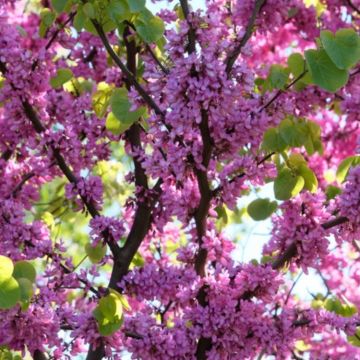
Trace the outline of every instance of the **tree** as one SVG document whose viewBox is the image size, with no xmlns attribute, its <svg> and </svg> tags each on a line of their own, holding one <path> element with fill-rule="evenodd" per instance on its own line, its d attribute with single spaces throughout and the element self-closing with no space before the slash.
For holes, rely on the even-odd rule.
<svg viewBox="0 0 360 360">
<path fill-rule="evenodd" d="M 16 359 L 31 355 L 33 359 L 100 358 L 122 359 L 125 353 L 135 359 L 303 359 L 354 359 L 360 357 L 359 281 L 360 189 L 359 123 L 360 1 L 327 0 L 208 0 L 200 10 L 186 0 L 156 4 L 161 10 L 156 14 L 151 3 L 144 0 L 58 0 L 28 1 L 0 0 L 0 359 Z M 271 222 L 272 230 L 259 258 L 243 263 L 233 255 L 237 242 L 229 227 L 241 223 L 246 227 L 250 220 Z M 310 272 L 323 281 L 324 287 L 309 299 L 293 290 L 301 274 Z M 271 184 L 271 192 L 264 190 L 266 184 Z"/>
</svg>

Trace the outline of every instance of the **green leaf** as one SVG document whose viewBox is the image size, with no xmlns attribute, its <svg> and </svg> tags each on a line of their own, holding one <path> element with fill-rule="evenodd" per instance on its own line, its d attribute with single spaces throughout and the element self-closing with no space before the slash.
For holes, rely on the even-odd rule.
<svg viewBox="0 0 360 360">
<path fill-rule="evenodd" d="M 50 27 L 53 23 L 56 17 L 55 13 L 50 10 L 51 9 L 45 8 L 41 10 L 40 14 L 40 18 L 43 23 L 48 27 Z"/>
<path fill-rule="evenodd" d="M 263 255 L 260 261 L 261 264 L 268 264 L 273 262 L 274 260 L 274 256 L 268 255 Z"/>
<path fill-rule="evenodd" d="M 88 2 L 83 5 L 83 11 L 85 15 L 91 19 L 94 19 L 95 17 L 95 11 L 94 6 L 90 3 Z"/>
<path fill-rule="evenodd" d="M 316 50 L 311 49 L 305 52 L 305 57 L 313 80 L 315 84 L 326 90 L 330 92 L 335 92 L 346 84 L 348 80 L 349 75 L 347 71 L 339 69 L 336 66 L 331 60 L 327 54 L 324 49 Z"/>
<path fill-rule="evenodd" d="M 115 297 L 113 296 L 108 296 L 101 298 L 99 301 L 98 309 L 99 309 L 104 318 L 111 320 L 113 319 L 116 312 L 116 306 L 117 308 Z"/>
<path fill-rule="evenodd" d="M 127 0 L 110 0 L 110 1 L 107 6 L 106 9 L 107 14 L 111 20 L 112 20 L 119 26 L 122 21 L 130 19 L 131 15 L 131 10 L 130 12 L 129 4 Z"/>
<path fill-rule="evenodd" d="M 126 124 L 118 120 L 113 113 L 114 112 L 110 112 L 107 117 L 106 120 L 106 124 L 105 122 L 106 129 L 115 135 L 119 135 L 123 133 L 128 129 L 130 128 L 131 124 Z"/>
<path fill-rule="evenodd" d="M 320 32 L 320 38 L 326 52 L 334 64 L 340 69 L 348 69 L 354 66 L 359 62 L 360 58 L 360 38 L 356 32 L 352 29 L 341 29 L 336 32 L 335 36 L 332 32 L 325 30 Z"/>
<path fill-rule="evenodd" d="M 145 9 L 146 0 L 128 0 L 128 2 L 130 9 L 131 12 L 139 12 Z"/>
<path fill-rule="evenodd" d="M 24 278 L 28 279 L 31 282 L 35 282 L 36 276 L 36 270 L 34 266 L 29 262 L 24 260 L 25 261 L 17 261 L 14 268 L 13 277 L 17 279 Z"/>
<path fill-rule="evenodd" d="M 279 173 L 277 177 L 274 182 L 274 192 L 276 199 L 281 200 L 287 200 L 295 196 L 303 189 L 305 182 L 303 177 L 298 175 L 293 174 L 291 170 L 287 168 L 283 168 Z"/>
<path fill-rule="evenodd" d="M 47 8 L 41 10 L 40 17 L 41 20 L 39 28 L 39 33 L 40 37 L 45 37 L 46 33 L 48 29 L 53 23 L 56 17 L 54 12 Z"/>
<path fill-rule="evenodd" d="M 248 213 L 254 221 L 259 221 L 264 220 L 270 216 L 277 208 L 277 202 L 275 201 L 271 201 L 267 198 L 265 199 L 257 199 L 252 202 L 249 204 L 247 209 Z"/>
<path fill-rule="evenodd" d="M 217 214 L 217 219 L 221 221 L 225 224 L 229 223 L 228 222 L 228 216 L 225 208 L 224 205 L 221 204 L 216 207 L 215 210 Z"/>
<path fill-rule="evenodd" d="M 73 95 L 77 96 L 81 95 L 85 93 L 92 93 L 93 88 L 94 84 L 91 80 L 84 79 L 83 77 L 77 77 L 79 78 L 74 78 L 70 81 L 66 82 L 63 86 L 63 89 L 68 92 L 73 94 Z"/>
<path fill-rule="evenodd" d="M 54 10 L 58 13 L 60 13 L 64 10 L 66 5 L 68 1 L 69 0 L 51 0 L 52 6 Z"/>
<path fill-rule="evenodd" d="M 108 336 L 119 330 L 124 320 L 122 309 L 122 303 L 118 295 L 111 291 L 110 294 L 100 299 L 98 306 L 93 310 L 93 315 L 97 321 L 99 333 L 103 336 Z"/>
<path fill-rule="evenodd" d="M 304 145 L 305 148 L 308 154 L 311 155 L 317 152 L 322 155 L 323 149 L 323 148 L 321 140 L 321 127 L 316 123 L 312 121 L 308 120 L 307 119 L 306 126 L 306 134 L 307 132 L 306 139 Z"/>
<path fill-rule="evenodd" d="M 98 325 L 99 333 L 104 336 L 108 336 L 112 334 L 120 328 L 123 322 L 123 303 L 127 304 L 119 293 L 113 290 L 110 290 L 110 294 L 100 299 L 98 305 L 93 312 L 93 316 L 97 319 Z"/>
<path fill-rule="evenodd" d="M 280 124 L 279 127 L 279 131 L 280 135 L 286 144 L 292 147 L 300 147 L 306 142 L 307 138 L 307 132 L 306 127 L 303 123 L 298 121 L 294 121 L 289 118 L 285 118 Z"/>
<path fill-rule="evenodd" d="M 326 310 L 333 312 L 344 317 L 350 317 L 357 313 L 357 309 L 356 306 L 348 302 L 343 303 L 336 297 L 331 297 L 333 298 L 328 298 L 325 302 L 324 306 Z"/>
<path fill-rule="evenodd" d="M 318 187 L 318 182 L 317 178 L 315 174 L 306 164 L 302 164 L 298 169 L 298 173 L 302 176 L 305 182 L 304 187 L 308 190 L 313 193 L 315 193 Z"/>
<path fill-rule="evenodd" d="M 269 81 L 270 87 L 272 89 L 284 89 L 285 86 L 288 80 L 289 74 L 289 73 L 288 69 L 280 65 L 275 64 L 271 66 L 267 81 Z"/>
<path fill-rule="evenodd" d="M 121 303 L 124 309 L 128 311 L 132 309 L 131 308 L 125 296 L 121 294 L 117 291 L 113 289 L 109 289 L 110 293 L 116 296 L 117 296 Z"/>
<path fill-rule="evenodd" d="M 57 72 L 56 76 L 55 76 L 50 79 L 50 83 L 53 88 L 58 88 L 62 87 L 63 84 L 70 80 L 73 76 L 73 74 L 71 70 L 67 68 L 61 68 L 57 70 Z"/>
<path fill-rule="evenodd" d="M 175 5 L 173 10 L 174 10 L 179 20 L 185 20 L 185 16 L 182 8 L 180 4 L 177 4 Z"/>
<path fill-rule="evenodd" d="M 118 330 L 120 329 L 123 322 L 123 318 L 121 318 L 121 319 L 117 321 L 111 322 L 105 320 L 103 323 L 99 324 L 98 323 L 98 327 L 99 333 L 103 336 L 109 336 L 113 334 Z"/>
<path fill-rule="evenodd" d="M 54 215 L 47 211 L 46 210 L 41 216 L 41 219 L 50 229 L 55 223 Z"/>
<path fill-rule="evenodd" d="M 146 107 L 140 107 L 134 111 L 130 111 L 131 107 L 131 104 L 128 99 L 128 91 L 124 88 L 119 88 L 114 90 L 112 96 L 110 100 L 112 112 L 118 120 L 126 125 L 131 125 L 137 121 L 140 117 L 145 115 L 146 111 Z"/>
<path fill-rule="evenodd" d="M 6 256 L 0 255 L 0 283 L 9 279 L 10 278 L 11 278 L 14 268 L 14 266 L 12 260 Z"/>
<path fill-rule="evenodd" d="M 145 261 L 141 254 L 138 252 L 137 251 L 133 258 L 131 263 L 130 266 L 131 269 L 135 267 L 143 267 L 145 265 Z"/>
<path fill-rule="evenodd" d="M 106 17 L 102 19 L 102 23 L 101 24 L 103 29 L 105 33 L 107 33 L 116 29 L 116 23 L 106 16 Z M 98 36 L 98 34 L 96 29 L 93 24 L 91 19 L 87 18 L 86 18 L 83 26 L 85 30 L 91 33 L 96 36 Z"/>
<path fill-rule="evenodd" d="M 297 170 L 299 169 L 301 165 L 307 165 L 307 163 L 303 156 L 301 154 L 297 153 L 293 153 L 289 156 L 288 161 L 288 162 L 291 168 L 293 168 Z"/>
<path fill-rule="evenodd" d="M 266 151 L 271 152 L 279 152 L 284 151 L 287 145 L 281 136 L 277 128 L 270 128 L 265 132 L 262 144 L 262 148 Z"/>
<path fill-rule="evenodd" d="M 111 293 L 110 294 L 104 297 L 99 300 L 98 308 L 104 317 L 105 318 L 111 321 L 117 320 L 121 318 L 123 313 L 123 309 L 122 304 L 119 297 L 117 294 Z"/>
<path fill-rule="evenodd" d="M 342 192 L 340 188 L 336 186 L 332 185 L 330 185 L 326 187 L 325 192 L 327 200 L 329 200 L 333 199 Z"/>
<path fill-rule="evenodd" d="M 306 69 L 306 64 L 305 60 L 301 54 L 299 53 L 294 53 L 289 56 L 287 63 L 291 73 L 293 74 L 294 79 L 300 76 Z M 312 83 L 312 79 L 311 75 L 309 71 L 307 71 L 295 85 L 295 87 L 298 83 L 302 83 L 305 85 Z"/>
<path fill-rule="evenodd" d="M 81 31 L 84 26 L 86 19 L 85 13 L 83 11 L 83 6 L 81 5 L 79 5 L 77 9 L 77 12 L 74 18 L 73 25 L 75 29 L 79 32 Z"/>
<path fill-rule="evenodd" d="M 345 180 L 348 174 L 350 169 L 352 166 L 356 166 L 360 164 L 360 156 L 351 156 L 342 161 L 339 166 L 336 173 L 336 177 L 338 182 L 341 183 Z"/>
<path fill-rule="evenodd" d="M 300 53 L 294 53 L 290 55 L 287 61 L 288 66 L 291 72 L 294 76 L 295 78 L 301 75 L 304 71 L 306 67 L 306 65 L 305 61 L 303 57 Z"/>
<path fill-rule="evenodd" d="M 17 281 L 19 285 L 20 289 L 20 301 L 25 302 L 29 301 L 32 297 L 34 293 L 33 284 L 28 278 L 18 278 Z"/>
<path fill-rule="evenodd" d="M 107 245 L 104 245 L 100 242 L 94 247 L 89 243 L 85 245 L 85 252 L 88 256 L 91 262 L 94 263 L 98 263 L 102 260 L 105 255 L 107 251 Z"/>
<path fill-rule="evenodd" d="M 163 21 L 159 17 L 155 16 L 148 18 L 147 16 L 143 16 L 136 19 L 135 24 L 137 32 L 142 39 L 147 43 L 155 42 L 160 39 L 163 35 L 165 29 Z"/>
<path fill-rule="evenodd" d="M 341 303 L 339 299 L 335 297 L 331 298 L 328 298 L 325 302 L 324 306 L 326 310 L 337 313 L 337 314 L 340 312 L 342 304 Z"/>
<path fill-rule="evenodd" d="M 10 278 L 2 282 L 0 282 L 0 309 L 8 309 L 16 305 L 16 304 L 20 299 L 20 288 L 18 282 L 12 277 L 10 277 Z"/>
<path fill-rule="evenodd" d="M 347 339 L 350 344 L 357 347 L 360 347 L 360 328 L 357 328 L 355 335 L 351 336 L 347 336 Z"/>
<path fill-rule="evenodd" d="M 97 91 L 93 94 L 92 99 L 92 105 L 94 110 L 96 114 L 99 118 L 102 118 L 105 114 L 109 105 L 113 89 L 113 87 L 105 82 L 100 82 L 97 87 Z"/>
</svg>

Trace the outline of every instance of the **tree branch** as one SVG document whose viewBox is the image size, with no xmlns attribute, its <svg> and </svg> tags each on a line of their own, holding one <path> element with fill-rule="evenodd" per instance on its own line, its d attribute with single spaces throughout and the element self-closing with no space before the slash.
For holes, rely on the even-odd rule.
<svg viewBox="0 0 360 360">
<path fill-rule="evenodd" d="M 34 354 L 33 355 L 33 360 L 48 360 L 47 356 L 42 352 L 39 350 L 35 350 Z"/>
<path fill-rule="evenodd" d="M 282 267 L 287 263 L 294 257 L 297 255 L 297 245 L 295 240 L 285 251 L 283 254 L 279 255 L 275 261 L 273 262 L 272 267 L 274 269 L 278 269 Z M 331 228 L 345 223 L 349 221 L 348 218 L 344 217 L 339 217 L 335 219 L 322 224 L 321 225 L 322 228 L 326 230 Z"/>
<path fill-rule="evenodd" d="M 46 145 L 50 148 L 58 166 L 70 183 L 76 185 L 78 180 L 77 178 L 68 165 L 58 149 L 52 144 Z M 32 124 L 36 132 L 40 134 L 46 131 L 46 129 L 41 122 L 36 112 L 27 99 L 21 100 L 22 106 L 25 114 L 28 119 Z M 85 197 L 80 194 L 79 195 L 87 210 L 93 218 L 100 215 L 94 203 L 90 201 Z M 104 231 L 103 234 L 104 240 L 109 246 L 114 256 L 119 252 L 120 248 L 116 242 L 111 239 L 109 239 L 109 235 L 107 231 Z M 0 62 L 0 72 L 1 70 L 5 76 L 6 73 L 6 67 L 4 63 Z M 10 85 L 15 88 L 14 84 Z"/>
<path fill-rule="evenodd" d="M 256 0 L 252 13 L 246 28 L 245 33 L 241 39 L 240 39 L 239 43 L 235 45 L 234 49 L 228 55 L 225 60 L 226 67 L 225 70 L 226 74 L 229 76 L 235 62 L 240 54 L 242 49 L 246 44 L 250 38 L 253 32 L 253 29 L 255 24 L 256 18 L 260 11 L 266 0 Z"/>
<path fill-rule="evenodd" d="M 162 181 L 160 178 L 152 191 L 156 194 L 150 199 L 137 198 L 137 207 L 132 226 L 124 245 L 121 249 L 118 255 L 114 258 L 114 262 L 108 287 L 116 290 L 120 290 L 118 284 L 127 273 L 132 260 L 149 230 L 151 225 L 152 210 L 160 194 Z M 128 41 L 129 29 L 125 28 L 123 36 L 127 52 L 127 62 L 126 67 L 135 77 L 136 71 L 136 55 L 137 53 L 135 41 Z M 135 168 L 135 185 L 144 191 L 148 191 L 148 183 L 146 174 L 138 158 L 134 155 L 133 160 Z M 135 122 L 126 133 L 126 137 L 130 144 L 132 149 L 141 148 L 140 129 L 139 125 Z M 102 344 L 95 349 L 90 346 L 86 360 L 99 360 L 103 358 L 105 354 L 104 345 Z M 126 83 L 128 90 L 135 84 L 128 77 Z"/>
<path fill-rule="evenodd" d="M 352 2 L 351 0 L 345 0 L 345 1 L 352 10 L 356 12 L 356 13 L 360 15 L 360 9 L 355 6 Z"/>
<path fill-rule="evenodd" d="M 166 76 L 167 75 L 170 73 L 169 69 L 162 64 L 162 63 L 155 54 L 154 52 L 148 44 L 145 44 L 145 47 L 147 51 L 148 51 L 155 62 Z"/>
<path fill-rule="evenodd" d="M 198 253 L 195 259 L 195 267 L 196 273 L 202 277 L 205 277 L 205 267 L 207 255 L 207 250 L 202 247 L 202 239 L 206 232 L 206 227 L 207 217 L 210 206 L 212 195 L 207 176 L 207 168 L 209 164 L 212 152 L 212 141 L 211 139 L 208 121 L 208 114 L 206 110 L 202 109 L 201 112 L 201 122 L 199 127 L 203 143 L 202 160 L 202 165 L 206 170 L 201 170 L 195 167 L 194 171 L 196 175 L 201 196 L 200 202 L 194 217 L 195 219 L 199 249 Z"/>
<path fill-rule="evenodd" d="M 188 2 L 187 0 L 180 0 L 180 4 L 182 9 L 182 11 L 187 22 L 189 27 L 188 36 L 188 42 L 187 46 L 185 50 L 190 54 L 194 53 L 196 49 L 196 33 L 189 20 L 189 14 L 190 14 Z"/>
<path fill-rule="evenodd" d="M 331 228 L 345 223 L 349 221 L 349 219 L 345 217 L 341 216 L 343 217 L 339 217 L 325 223 L 321 224 L 322 228 L 326 230 Z"/>
<path fill-rule="evenodd" d="M 207 174 L 207 170 L 211 157 L 213 149 L 213 140 L 212 142 L 209 126 L 209 118 L 208 113 L 205 109 L 201 108 L 201 121 L 199 126 L 201 137 L 203 143 L 202 156 L 202 165 L 204 169 L 198 169 L 196 164 L 194 162 L 194 171 L 196 176 L 201 197 L 199 205 L 194 216 L 196 226 L 196 230 L 199 249 L 195 257 L 195 269 L 197 274 L 201 277 L 206 277 L 206 272 L 205 270 L 208 251 L 202 247 L 203 241 L 203 237 L 206 233 L 207 223 L 207 218 L 212 197 L 212 193 L 210 188 Z M 196 352 L 195 356 L 197 360 L 205 360 L 207 351 L 211 350 L 212 344 L 211 338 L 201 336 L 198 341 Z M 189 43 L 187 49 L 189 54 L 195 52 L 196 43 L 195 32 L 190 23 L 190 28 L 188 32 Z M 208 305 L 208 302 L 206 296 L 207 285 L 205 284 L 199 290 L 196 298 L 201 306 L 204 307 Z M 185 16 L 187 19 L 189 13 L 188 4 L 186 0 L 180 1 Z M 191 71 L 191 76 L 196 76 L 197 74 L 194 66 Z"/>
<path fill-rule="evenodd" d="M 14 188 L 11 193 L 7 196 L 7 198 L 14 197 L 16 197 L 17 193 L 20 191 L 27 181 L 28 181 L 32 178 L 37 175 L 36 172 L 32 171 L 31 171 L 27 173 L 23 175 L 23 176 L 16 186 Z M 55 165 L 56 163 L 57 162 L 52 162 L 49 167 L 49 168 Z"/>
<path fill-rule="evenodd" d="M 9 149 L 6 150 L 2 153 L 1 158 L 2 160 L 7 161 L 11 158 L 13 151 Z"/>
<path fill-rule="evenodd" d="M 92 20 L 92 24 L 93 24 L 104 46 L 111 57 L 116 64 L 121 70 L 126 77 L 129 84 L 134 87 L 145 102 L 154 110 L 155 114 L 159 115 L 163 117 L 165 114 L 136 79 L 134 75 L 128 68 L 121 60 L 115 52 L 110 44 L 104 31 L 102 27 L 96 20 Z"/>
</svg>

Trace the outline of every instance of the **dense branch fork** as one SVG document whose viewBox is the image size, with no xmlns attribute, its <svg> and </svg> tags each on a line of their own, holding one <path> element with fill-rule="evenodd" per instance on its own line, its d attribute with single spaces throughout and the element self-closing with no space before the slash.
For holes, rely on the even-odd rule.
<svg viewBox="0 0 360 360">
<path fill-rule="evenodd" d="M 150 228 L 152 211 L 159 196 L 161 191 L 162 180 L 159 179 L 153 190 L 155 194 L 151 200 L 143 200 L 137 199 L 136 204 L 137 208 L 135 212 L 134 221 L 126 240 L 118 255 L 114 258 L 114 262 L 108 288 L 120 290 L 118 284 L 128 271 L 131 262 Z M 135 41 L 128 41 L 127 36 L 130 30 L 126 27 L 123 35 L 127 52 L 127 62 L 126 67 L 116 55 L 117 63 L 126 76 L 126 85 L 129 90 L 133 86 L 139 91 L 138 83 L 135 77 L 136 73 L 136 55 L 137 53 Z M 135 170 L 135 184 L 144 191 L 148 191 L 148 180 L 144 170 L 138 158 L 134 155 L 133 159 Z M 126 133 L 126 137 L 131 146 L 132 150 L 142 148 L 140 136 L 140 126 L 135 122 Z M 99 360 L 104 357 L 105 353 L 103 343 L 98 348 L 94 349 L 90 348 L 87 356 L 87 360 Z M 108 52 L 113 52 L 112 48 L 108 42 L 106 37 L 101 27 L 95 22 L 99 37 L 101 37 Z M 152 100 L 149 96 L 147 103 L 151 106 Z M 145 91 L 139 84 L 141 92 Z M 146 94 L 145 100 L 148 95 Z"/>
</svg>

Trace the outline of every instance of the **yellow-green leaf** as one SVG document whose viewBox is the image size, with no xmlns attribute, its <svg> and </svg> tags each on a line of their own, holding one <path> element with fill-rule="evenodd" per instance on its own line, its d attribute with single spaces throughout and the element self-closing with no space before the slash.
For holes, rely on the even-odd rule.
<svg viewBox="0 0 360 360">
<path fill-rule="evenodd" d="M 288 168 L 283 168 L 279 173 L 277 177 L 274 182 L 274 192 L 276 199 L 281 200 L 287 200 L 295 196 L 303 189 L 305 182 L 303 177 L 295 174 Z"/>
<path fill-rule="evenodd" d="M 85 245 L 85 252 L 88 256 L 91 262 L 94 263 L 98 263 L 102 260 L 106 253 L 107 249 L 107 245 L 103 245 L 100 241 L 96 246 L 93 246 L 89 243 Z"/>
<path fill-rule="evenodd" d="M 7 280 L 10 278 L 11 278 L 14 268 L 14 266 L 12 260 L 6 256 L 0 255 L 0 282 L 2 282 Z"/>
<path fill-rule="evenodd" d="M 50 85 L 54 88 L 58 88 L 62 87 L 63 84 L 70 80 L 73 76 L 73 74 L 71 70 L 67 68 L 61 68 L 57 70 L 57 74 L 53 77 L 50 80 Z"/>
</svg>

